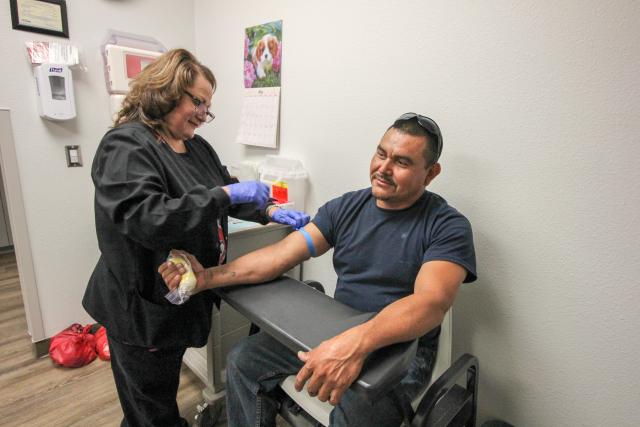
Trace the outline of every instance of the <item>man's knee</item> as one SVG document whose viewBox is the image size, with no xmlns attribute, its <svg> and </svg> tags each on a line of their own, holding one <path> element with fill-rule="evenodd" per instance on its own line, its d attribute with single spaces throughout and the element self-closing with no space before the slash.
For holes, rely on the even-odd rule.
<svg viewBox="0 0 640 427">
<path fill-rule="evenodd" d="M 390 398 L 386 396 L 374 402 L 360 396 L 351 390 L 347 390 L 341 399 L 340 403 L 335 407 L 330 416 L 330 425 L 333 427 L 351 426 L 360 427 L 368 427 L 372 425 L 381 426 L 391 426 L 395 427 L 401 424 L 402 418 L 399 410 Z"/>
<path fill-rule="evenodd" d="M 242 338 L 232 347 L 227 356 L 227 371 L 230 369 L 239 369 L 244 371 L 249 370 L 257 365 L 263 366 L 265 362 L 263 355 L 274 347 L 273 339 L 267 335 L 262 333 L 247 336 Z"/>
</svg>

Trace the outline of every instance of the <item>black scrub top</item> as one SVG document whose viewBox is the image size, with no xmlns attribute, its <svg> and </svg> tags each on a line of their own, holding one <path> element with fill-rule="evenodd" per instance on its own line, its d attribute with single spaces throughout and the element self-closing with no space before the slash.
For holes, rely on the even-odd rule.
<svg viewBox="0 0 640 427">
<path fill-rule="evenodd" d="M 230 206 L 230 201 L 221 186 L 235 182 L 210 145 L 198 135 L 185 142 L 187 153 L 177 153 L 159 139 L 153 131 L 141 123 L 134 122 L 121 125 L 107 132 L 100 143 L 93 161 L 91 174 L 95 187 L 95 224 L 101 255 L 90 279 L 83 300 L 83 306 L 92 317 L 106 327 L 109 335 L 121 342 L 144 347 L 163 348 L 182 346 L 200 347 L 206 344 L 211 324 L 212 305 L 217 299 L 210 290 L 195 295 L 182 305 L 173 305 L 164 298 L 168 290 L 157 270 L 171 249 L 181 249 L 194 254 L 205 267 L 217 265 L 220 254 L 218 223 L 222 225 L 223 235 L 226 242 L 228 214 L 265 224 L 269 219 L 254 205 Z"/>
</svg>

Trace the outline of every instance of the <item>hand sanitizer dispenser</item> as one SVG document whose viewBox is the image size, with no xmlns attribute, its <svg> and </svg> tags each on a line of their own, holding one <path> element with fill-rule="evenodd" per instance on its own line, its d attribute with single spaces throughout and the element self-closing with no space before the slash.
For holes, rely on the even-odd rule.
<svg viewBox="0 0 640 427">
<path fill-rule="evenodd" d="M 68 65 L 56 64 L 49 64 L 45 63 L 34 68 L 34 74 L 36 82 L 38 94 L 38 111 L 40 116 L 49 120 L 68 120 L 74 118 L 76 113 L 73 86 L 71 70 Z"/>
</svg>

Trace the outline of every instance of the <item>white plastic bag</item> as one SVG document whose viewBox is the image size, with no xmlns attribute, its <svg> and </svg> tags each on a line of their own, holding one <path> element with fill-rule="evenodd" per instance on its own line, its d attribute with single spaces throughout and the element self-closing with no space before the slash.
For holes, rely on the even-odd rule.
<svg viewBox="0 0 640 427">
<path fill-rule="evenodd" d="M 170 261 L 176 265 L 183 265 L 187 271 L 182 276 L 179 286 L 165 295 L 165 298 L 173 304 L 178 305 L 185 303 L 191 296 L 196 286 L 196 278 L 189 261 L 185 254 L 182 251 L 172 250 L 167 257 L 167 261 Z"/>
</svg>

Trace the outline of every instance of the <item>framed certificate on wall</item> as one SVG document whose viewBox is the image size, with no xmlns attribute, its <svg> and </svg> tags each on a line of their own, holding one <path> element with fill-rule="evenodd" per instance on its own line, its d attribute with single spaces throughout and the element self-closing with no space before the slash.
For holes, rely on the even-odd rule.
<svg viewBox="0 0 640 427">
<path fill-rule="evenodd" d="M 66 4 L 65 0 L 10 0 L 10 4 L 12 21 L 12 28 L 15 29 L 69 38 Z"/>
</svg>

